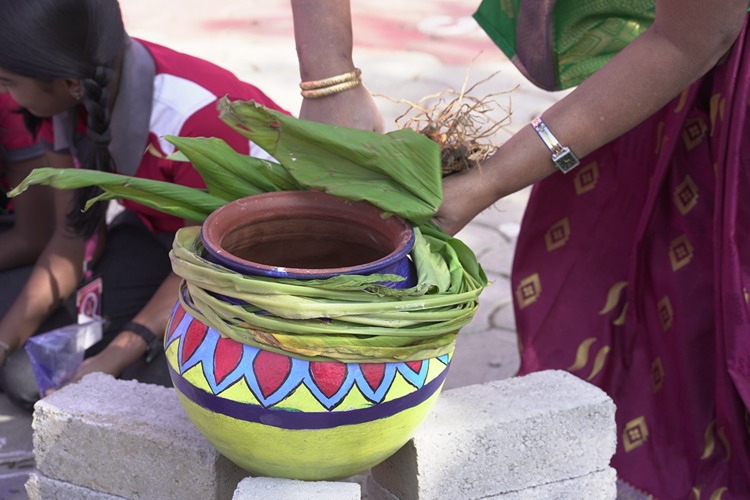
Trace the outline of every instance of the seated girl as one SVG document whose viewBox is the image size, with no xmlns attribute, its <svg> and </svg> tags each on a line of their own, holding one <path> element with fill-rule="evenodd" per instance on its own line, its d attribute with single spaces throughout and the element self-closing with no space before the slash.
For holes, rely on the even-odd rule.
<svg viewBox="0 0 750 500">
<path fill-rule="evenodd" d="M 24 109 L 28 122 L 47 148 L 46 156 L 49 166 L 61 168 L 85 168 L 171 182 L 191 187 L 205 187 L 200 175 L 188 164 L 167 159 L 175 148 L 162 138 L 167 135 L 221 138 L 241 154 L 268 155 L 220 120 L 215 105 L 224 95 L 234 100 L 253 100 L 275 110 L 280 108 L 257 88 L 214 64 L 126 35 L 118 0 L 10 0 L 0 3 L 0 84 Z M 83 212 L 84 203 L 98 193 L 94 189 L 54 191 L 56 225 L 28 280 L 0 322 L 0 359 L 0 385 L 18 403 L 29 408 L 39 398 L 23 345 L 55 308 L 73 296 L 83 284 L 93 293 L 101 292 L 101 315 L 106 321 L 102 340 L 89 349 L 77 377 L 94 370 L 145 382 L 171 385 L 161 345 L 169 314 L 178 296 L 179 277 L 172 273 L 168 254 L 175 231 L 189 223 L 132 202 L 122 202 L 123 210 L 107 225 L 105 204 L 99 203 Z"/>
</svg>

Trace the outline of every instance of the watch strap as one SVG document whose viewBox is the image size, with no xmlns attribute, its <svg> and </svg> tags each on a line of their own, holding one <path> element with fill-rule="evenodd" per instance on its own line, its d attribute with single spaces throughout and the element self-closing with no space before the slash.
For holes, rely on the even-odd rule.
<svg viewBox="0 0 750 500">
<path fill-rule="evenodd" d="M 131 331 L 141 337 L 146 342 L 147 348 L 145 357 L 145 361 L 149 363 L 159 354 L 162 349 L 162 341 L 147 327 L 143 324 L 131 321 L 124 325 L 121 330 Z"/>
<path fill-rule="evenodd" d="M 580 164 L 578 157 L 572 151 L 569 147 L 561 145 L 555 136 L 551 132 L 540 116 L 531 121 L 531 125 L 545 144 L 552 154 L 551 158 L 556 167 L 565 174 Z"/>
</svg>

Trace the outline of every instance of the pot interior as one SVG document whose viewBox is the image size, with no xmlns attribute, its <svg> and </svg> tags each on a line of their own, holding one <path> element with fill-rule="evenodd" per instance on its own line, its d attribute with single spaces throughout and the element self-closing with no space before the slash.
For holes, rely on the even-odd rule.
<svg viewBox="0 0 750 500">
<path fill-rule="evenodd" d="M 414 233 L 411 226 L 402 218 L 387 215 L 370 203 L 347 201 L 326 193 L 314 191 L 281 191 L 255 195 L 233 201 L 214 211 L 204 222 L 200 235 L 212 260 L 238 272 L 303 279 L 325 278 L 341 274 L 400 273 L 414 242 Z"/>
<path fill-rule="evenodd" d="M 384 258 L 397 249 L 397 245 L 381 233 L 365 225 L 355 223 L 349 220 L 337 220 L 328 218 L 299 216 L 273 220 L 267 220 L 238 225 L 223 235 L 221 246 L 227 252 L 238 258 L 251 262 L 274 267 L 306 269 L 323 269 L 353 267 L 369 263 Z"/>
</svg>

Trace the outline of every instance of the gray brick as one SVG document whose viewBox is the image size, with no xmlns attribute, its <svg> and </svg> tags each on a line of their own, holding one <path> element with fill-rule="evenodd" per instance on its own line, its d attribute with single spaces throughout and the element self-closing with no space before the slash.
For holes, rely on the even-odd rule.
<svg viewBox="0 0 750 500">
<path fill-rule="evenodd" d="M 367 500 L 399 500 L 397 497 L 380 484 L 370 475 L 367 480 L 365 488 Z"/>
<path fill-rule="evenodd" d="M 348 482 L 304 481 L 263 477 L 242 479 L 234 494 L 233 500 L 357 500 L 361 500 L 361 489 L 359 484 Z"/>
<path fill-rule="evenodd" d="M 496 496 L 488 497 L 487 500 L 493 499 L 500 500 L 566 500 L 575 499 L 598 500 L 613 500 L 617 499 L 616 474 L 614 469 L 608 468 L 601 471 L 594 472 L 584 476 L 542 485 L 519 491 L 501 494 Z"/>
<path fill-rule="evenodd" d="M 25 487 L 29 500 L 122 500 L 122 497 L 110 495 L 92 490 L 65 482 L 52 479 L 38 473 L 31 473 Z"/>
<path fill-rule="evenodd" d="M 188 419 L 173 389 L 130 381 L 117 380 L 107 375 L 95 373 L 84 377 L 79 383 L 70 385 L 36 403 L 34 417 L 34 453 L 39 471 L 50 478 L 98 491 L 133 499 L 168 499 L 173 498 L 230 499 L 239 481 L 249 474 L 226 459 L 201 435 Z"/>
<path fill-rule="evenodd" d="M 484 498 L 584 476 L 607 469 L 616 446 L 615 405 L 603 391 L 564 371 L 546 371 L 524 376 L 445 391 L 438 400 L 434 409 L 412 439 L 393 456 L 372 469 L 372 475 L 378 483 L 402 500 L 450 498 L 454 500 Z"/>
<path fill-rule="evenodd" d="M 617 498 L 616 473 L 614 469 L 608 468 L 601 471 L 595 472 L 582 477 L 559 481 L 517 491 L 482 497 L 481 500 L 568 500 L 575 499 L 598 500 L 613 500 Z M 367 486 L 367 500 L 401 500 L 377 482 L 374 478 L 370 477 Z M 480 500 L 478 497 L 471 500 Z M 426 498 L 422 500 L 430 500 Z"/>
</svg>

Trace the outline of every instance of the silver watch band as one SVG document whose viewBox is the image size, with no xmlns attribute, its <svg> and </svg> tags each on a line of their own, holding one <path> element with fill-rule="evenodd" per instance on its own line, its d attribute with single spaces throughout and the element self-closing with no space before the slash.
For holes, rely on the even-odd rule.
<svg viewBox="0 0 750 500">
<path fill-rule="evenodd" d="M 545 144 L 552 154 L 552 160 L 558 169 L 564 173 L 568 172 L 580 164 L 578 157 L 571 151 L 569 147 L 562 146 L 555 136 L 550 131 L 540 116 L 531 121 L 531 125 Z"/>
</svg>

